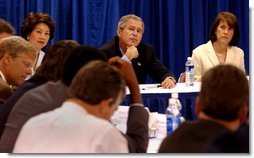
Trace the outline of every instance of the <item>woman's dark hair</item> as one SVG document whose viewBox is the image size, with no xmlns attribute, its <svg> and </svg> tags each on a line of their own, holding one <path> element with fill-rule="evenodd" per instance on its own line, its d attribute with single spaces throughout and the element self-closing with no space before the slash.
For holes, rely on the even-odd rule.
<svg viewBox="0 0 254 158">
<path fill-rule="evenodd" d="M 213 23 L 209 33 L 209 41 L 210 39 L 213 43 L 214 42 L 218 39 L 217 38 L 215 34 L 216 30 L 218 26 L 221 21 L 226 21 L 229 26 L 234 29 L 234 34 L 229 44 L 231 46 L 236 46 L 238 43 L 240 39 L 240 32 L 239 25 L 237 17 L 233 14 L 229 12 L 220 12 L 216 17 Z"/>
<path fill-rule="evenodd" d="M 36 71 L 36 75 L 37 75 L 44 78 L 46 80 L 55 81 L 59 80 L 63 72 L 63 68 L 68 57 L 72 50 L 80 45 L 80 44 L 75 41 L 71 40 L 61 40 L 51 46 L 45 55 L 41 64 L 40 67 L 38 67 Z"/>
<path fill-rule="evenodd" d="M 49 40 L 51 40 L 54 36 L 55 28 L 55 24 L 51 17 L 48 14 L 44 13 L 36 13 L 31 12 L 28 16 L 23 22 L 20 31 L 20 36 L 27 40 L 28 35 L 33 31 L 37 24 L 42 23 L 46 24 L 49 27 L 50 31 L 50 36 Z"/>
</svg>

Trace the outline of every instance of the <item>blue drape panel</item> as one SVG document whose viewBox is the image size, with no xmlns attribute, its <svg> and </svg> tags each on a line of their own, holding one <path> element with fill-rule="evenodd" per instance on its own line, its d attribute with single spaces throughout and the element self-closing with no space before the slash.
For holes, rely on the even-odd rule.
<svg viewBox="0 0 254 158">
<path fill-rule="evenodd" d="M 216 15 L 222 11 L 229 11 L 233 13 L 238 17 L 240 24 L 241 39 L 238 46 L 243 49 L 245 53 L 245 66 L 248 75 L 249 73 L 249 0 L 7 0 L 0 0 L 0 17 L 5 19 L 14 25 L 18 34 L 22 22 L 29 12 L 45 12 L 51 15 L 56 23 L 56 27 L 55 38 L 48 44 L 50 45 L 55 42 L 62 39 L 73 39 L 83 44 L 99 47 L 106 41 L 116 35 L 117 22 L 122 15 L 133 13 L 141 17 L 145 23 L 145 32 L 143 36 L 143 41 L 151 44 L 155 47 L 158 58 L 163 62 L 166 67 L 170 70 L 178 77 L 180 73 L 184 71 L 184 65 L 187 57 L 191 55 L 193 49 L 199 45 L 208 41 L 208 31 Z"/>
</svg>

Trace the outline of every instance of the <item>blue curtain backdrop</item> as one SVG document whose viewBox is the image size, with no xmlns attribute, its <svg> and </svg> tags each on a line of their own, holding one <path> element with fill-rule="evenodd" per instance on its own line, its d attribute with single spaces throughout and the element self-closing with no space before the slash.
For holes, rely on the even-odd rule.
<svg viewBox="0 0 254 158">
<path fill-rule="evenodd" d="M 208 41 L 208 35 L 209 29 L 216 15 L 222 11 L 229 11 L 233 13 L 237 16 L 240 23 L 241 39 L 238 45 L 245 51 L 245 66 L 248 75 L 249 73 L 249 0 L 6 0 L 0 0 L 0 17 L 10 22 L 16 29 L 18 35 L 23 19 L 31 12 L 44 12 L 50 14 L 56 23 L 56 30 L 54 39 L 48 44 L 50 45 L 55 42 L 62 39 L 73 39 L 83 44 L 99 47 L 105 42 L 115 36 L 118 20 L 123 15 L 133 13 L 143 18 L 145 25 L 145 32 L 142 41 L 151 44 L 155 47 L 158 58 L 164 63 L 164 65 L 178 77 L 180 73 L 184 71 L 185 62 L 187 57 L 191 55 L 193 49 L 199 45 Z"/>
</svg>

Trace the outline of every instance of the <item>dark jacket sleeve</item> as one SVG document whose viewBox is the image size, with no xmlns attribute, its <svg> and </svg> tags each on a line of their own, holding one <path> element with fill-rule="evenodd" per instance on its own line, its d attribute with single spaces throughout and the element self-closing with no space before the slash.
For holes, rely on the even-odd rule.
<svg viewBox="0 0 254 158">
<path fill-rule="evenodd" d="M 139 54 L 138 58 L 132 60 L 131 62 L 138 80 L 139 84 L 143 84 L 147 82 L 146 81 L 147 75 L 150 75 L 156 82 L 161 83 L 165 78 L 170 76 L 174 78 L 175 80 L 175 76 L 164 66 L 160 60 L 156 57 L 155 50 L 151 45 L 147 44 L 141 42 L 137 47 Z M 117 37 L 117 36 L 112 39 L 104 44 L 104 45 L 99 48 L 103 51 L 104 51 L 108 59 L 115 56 L 123 57 L 119 48 L 119 41 Z"/>
<path fill-rule="evenodd" d="M 175 77 L 163 64 L 156 56 L 155 50 L 152 46 L 147 44 L 141 43 L 138 47 L 139 52 L 140 54 L 140 58 L 146 59 L 143 61 L 146 66 L 147 73 L 157 82 L 160 83 L 167 77 L 173 77 L 175 80 Z M 143 59 L 138 59 L 141 60 Z"/>
<path fill-rule="evenodd" d="M 138 106 L 131 106 L 129 110 L 129 113 L 127 123 L 127 128 L 126 135 L 125 135 L 128 141 L 129 151 L 132 153 L 144 153 L 147 151 L 148 143 L 148 118 L 149 116 L 147 111 L 144 107 Z"/>
<path fill-rule="evenodd" d="M 34 75 L 28 80 L 27 80 L 17 88 L 10 98 L 7 99 L 9 100 L 6 100 L 0 109 L 0 135 L 2 135 L 5 127 L 5 125 L 10 114 L 16 103 L 23 95 L 24 94 L 31 89 L 32 89 L 40 85 L 45 83 L 46 81 L 45 79 L 36 75 Z"/>
</svg>

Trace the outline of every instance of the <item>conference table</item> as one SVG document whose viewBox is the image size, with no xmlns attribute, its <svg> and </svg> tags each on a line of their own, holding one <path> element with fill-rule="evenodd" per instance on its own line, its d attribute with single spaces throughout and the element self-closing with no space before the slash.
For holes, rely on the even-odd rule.
<svg viewBox="0 0 254 158">
<path fill-rule="evenodd" d="M 143 84 L 139 85 L 143 101 L 144 106 L 149 110 L 149 121 L 148 125 L 149 129 L 149 142 L 147 152 L 150 153 L 157 153 L 161 143 L 166 136 L 166 120 L 165 111 L 168 104 L 168 100 L 171 96 L 172 93 L 178 93 L 182 106 L 181 113 L 185 120 L 192 120 L 196 119 L 195 110 L 195 100 L 197 96 L 200 91 L 201 86 L 201 82 L 195 82 L 193 86 L 186 86 L 185 83 L 177 83 L 176 87 L 171 89 L 165 89 L 159 86 L 159 84 Z M 129 103 L 130 105 L 129 98 L 129 92 L 127 88 L 127 95 L 125 99 L 112 118 L 112 122 L 116 125 L 116 127 L 124 133 L 126 132 L 126 124 L 128 115 Z M 250 76 L 247 76 L 248 81 Z"/>
<path fill-rule="evenodd" d="M 196 119 L 195 110 L 195 100 L 200 90 L 201 86 L 201 82 L 194 82 L 194 86 L 186 86 L 185 83 L 177 83 L 175 87 L 171 89 L 166 89 L 159 86 L 159 84 L 141 84 L 139 85 L 142 98 L 144 106 L 148 108 L 151 112 L 157 112 L 161 114 L 164 114 L 168 105 L 168 100 L 171 96 L 172 93 L 178 93 L 180 102 L 181 102 L 182 106 L 181 113 L 184 118 L 188 120 L 192 120 Z M 129 91 L 127 88 L 127 95 L 125 99 L 121 104 L 122 105 L 126 105 L 128 106 L 130 104 Z"/>
<path fill-rule="evenodd" d="M 162 141 L 166 136 L 166 120 L 165 111 L 168 104 L 168 100 L 171 96 L 172 93 L 178 93 L 182 106 L 181 113 L 185 120 L 191 120 L 196 119 L 195 110 L 195 99 L 199 92 L 201 87 L 201 82 L 195 82 L 193 86 L 186 86 L 185 83 L 177 83 L 175 88 L 169 89 L 165 89 L 159 86 L 159 84 L 143 84 L 139 85 L 144 105 L 149 111 L 149 121 L 148 125 L 149 129 L 149 142 L 147 152 L 150 153 L 157 153 L 160 145 Z M 126 132 L 126 124 L 128 115 L 129 105 L 130 104 L 129 99 L 129 91 L 130 90 L 126 89 L 127 95 L 125 99 L 114 114 L 111 119 L 111 120 L 116 127 L 124 133 Z"/>
</svg>

